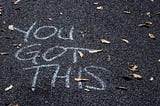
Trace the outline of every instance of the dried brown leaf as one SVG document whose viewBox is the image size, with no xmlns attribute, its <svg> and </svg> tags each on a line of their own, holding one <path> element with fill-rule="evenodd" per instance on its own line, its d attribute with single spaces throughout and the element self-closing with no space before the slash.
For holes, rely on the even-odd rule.
<svg viewBox="0 0 160 106">
<path fill-rule="evenodd" d="M 152 77 L 148 80 L 153 81 L 155 79 Z"/>
<path fill-rule="evenodd" d="M 23 45 L 20 43 L 17 44 L 13 44 L 14 47 L 19 48 Z"/>
<path fill-rule="evenodd" d="M 160 12 L 155 13 L 158 15 L 160 15 Z"/>
<path fill-rule="evenodd" d="M 0 52 L 0 55 L 8 55 L 8 52 Z"/>
<path fill-rule="evenodd" d="M 7 106 L 20 106 L 17 104 L 10 104 Z"/>
<path fill-rule="evenodd" d="M 102 50 L 89 50 L 89 53 L 98 53 L 104 51 Z"/>
<path fill-rule="evenodd" d="M 84 90 L 89 92 L 91 90 L 86 88 Z"/>
<path fill-rule="evenodd" d="M 13 88 L 13 85 L 8 86 L 10 87 L 5 88 L 5 91 L 9 91 L 10 90 Z"/>
<path fill-rule="evenodd" d="M 151 12 L 146 12 L 146 15 L 149 17 L 151 17 Z"/>
<path fill-rule="evenodd" d="M 115 88 L 118 89 L 127 90 L 127 88 L 126 87 L 118 86 Z"/>
<path fill-rule="evenodd" d="M 103 10 L 103 6 L 99 6 L 95 8 L 98 10 Z"/>
<path fill-rule="evenodd" d="M 0 7 L 0 15 L 2 15 L 3 9 L 4 8 Z"/>
<path fill-rule="evenodd" d="M 10 30 L 14 30 L 14 26 L 13 25 L 9 25 L 8 28 Z"/>
<path fill-rule="evenodd" d="M 126 39 L 120 39 L 126 43 L 128 43 L 130 42 Z"/>
<path fill-rule="evenodd" d="M 80 51 L 78 51 L 78 54 L 81 56 L 79 57 L 84 57 L 84 54 Z"/>
<path fill-rule="evenodd" d="M 131 65 L 129 65 L 128 69 L 132 71 L 134 71 L 138 69 L 138 66 L 133 64 Z"/>
<path fill-rule="evenodd" d="M 110 41 L 103 39 L 99 40 L 101 41 L 101 43 L 107 44 L 112 43 Z"/>
<path fill-rule="evenodd" d="M 134 78 L 138 79 L 142 79 L 142 76 L 138 74 L 131 74 Z"/>
<path fill-rule="evenodd" d="M 52 21 L 53 19 L 52 18 L 48 18 L 48 20 Z"/>
<path fill-rule="evenodd" d="M 75 81 L 88 81 L 90 79 L 82 78 L 74 78 Z"/>
<path fill-rule="evenodd" d="M 83 37 L 84 37 L 86 32 L 82 31 L 77 32 Z"/>
<path fill-rule="evenodd" d="M 149 38 L 154 39 L 156 38 L 154 34 L 149 33 Z"/>
<path fill-rule="evenodd" d="M 129 11 L 123 11 L 123 13 L 127 14 L 131 14 L 131 12 Z"/>
<path fill-rule="evenodd" d="M 144 23 L 137 25 L 140 27 L 151 27 L 153 23 L 150 21 L 148 21 Z"/>
<path fill-rule="evenodd" d="M 21 0 L 13 0 L 14 4 L 18 4 Z"/>
</svg>

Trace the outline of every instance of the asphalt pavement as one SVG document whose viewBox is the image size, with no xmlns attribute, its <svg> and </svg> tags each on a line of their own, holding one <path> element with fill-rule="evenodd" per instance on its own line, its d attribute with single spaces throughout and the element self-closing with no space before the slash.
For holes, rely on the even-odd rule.
<svg viewBox="0 0 160 106">
<path fill-rule="evenodd" d="M 12 0 L 0 0 L 0 106 L 159 106 L 160 102 L 160 19 L 160 0 Z"/>
</svg>

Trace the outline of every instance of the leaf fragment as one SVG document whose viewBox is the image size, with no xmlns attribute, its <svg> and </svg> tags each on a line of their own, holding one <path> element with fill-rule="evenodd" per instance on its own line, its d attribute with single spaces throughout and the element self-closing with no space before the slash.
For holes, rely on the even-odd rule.
<svg viewBox="0 0 160 106">
<path fill-rule="evenodd" d="M 84 90 L 88 92 L 91 90 L 86 88 Z"/>
<path fill-rule="evenodd" d="M 0 52 L 0 55 L 8 55 L 8 52 Z"/>
<path fill-rule="evenodd" d="M 78 51 L 78 54 L 81 56 L 79 57 L 84 57 L 84 54 L 80 51 Z"/>
<path fill-rule="evenodd" d="M 126 39 L 120 39 L 126 43 L 128 43 L 130 42 Z"/>
<path fill-rule="evenodd" d="M 138 79 L 142 79 L 142 76 L 138 74 L 131 74 L 134 78 Z"/>
<path fill-rule="evenodd" d="M 48 20 L 52 21 L 53 19 L 49 17 Z"/>
<path fill-rule="evenodd" d="M 17 104 L 10 104 L 7 106 L 20 106 Z"/>
<path fill-rule="evenodd" d="M 5 88 L 5 91 L 9 91 L 10 90 L 13 88 L 13 85 L 8 86 L 10 87 Z"/>
<path fill-rule="evenodd" d="M 151 17 L 151 12 L 146 12 L 146 15 L 149 17 Z"/>
<path fill-rule="evenodd" d="M 160 15 L 160 12 L 155 13 L 158 15 Z"/>
<path fill-rule="evenodd" d="M 14 4 L 18 4 L 21 0 L 13 0 Z"/>
<path fill-rule="evenodd" d="M 103 6 L 99 6 L 95 8 L 98 10 L 103 10 Z"/>
<path fill-rule="evenodd" d="M 102 49 L 100 50 L 89 50 L 89 53 L 98 53 L 104 51 Z"/>
<path fill-rule="evenodd" d="M 14 26 L 13 25 L 9 25 L 8 28 L 10 30 L 14 30 Z"/>
<path fill-rule="evenodd" d="M 138 66 L 134 64 L 130 65 L 129 65 L 128 69 L 132 71 L 134 71 L 138 69 Z"/>
<path fill-rule="evenodd" d="M 2 15 L 3 9 L 4 8 L 0 7 L 0 15 Z"/>
<path fill-rule="evenodd" d="M 117 86 L 116 89 L 127 90 L 127 88 L 122 86 Z"/>
<path fill-rule="evenodd" d="M 93 4 L 98 5 L 99 3 L 98 2 L 94 2 Z"/>
<path fill-rule="evenodd" d="M 103 39 L 99 40 L 101 41 L 101 43 L 107 44 L 112 43 L 110 41 Z"/>
<path fill-rule="evenodd" d="M 154 34 L 150 33 L 149 34 L 149 38 L 154 39 L 156 38 Z"/>
<path fill-rule="evenodd" d="M 82 31 L 77 32 L 83 37 L 84 37 L 86 32 Z"/>
<path fill-rule="evenodd" d="M 131 14 L 131 12 L 129 11 L 123 11 L 123 13 L 127 14 Z"/>
<path fill-rule="evenodd" d="M 83 81 L 88 81 L 90 79 L 82 78 L 74 78 L 74 80 L 78 82 Z"/>
<path fill-rule="evenodd" d="M 149 80 L 152 81 L 155 79 L 152 77 L 151 76 Z"/>
<path fill-rule="evenodd" d="M 19 48 L 23 45 L 20 43 L 17 44 L 13 44 L 14 47 Z"/>
<path fill-rule="evenodd" d="M 148 21 L 144 23 L 137 25 L 140 27 L 151 27 L 153 23 L 150 21 Z"/>
</svg>

